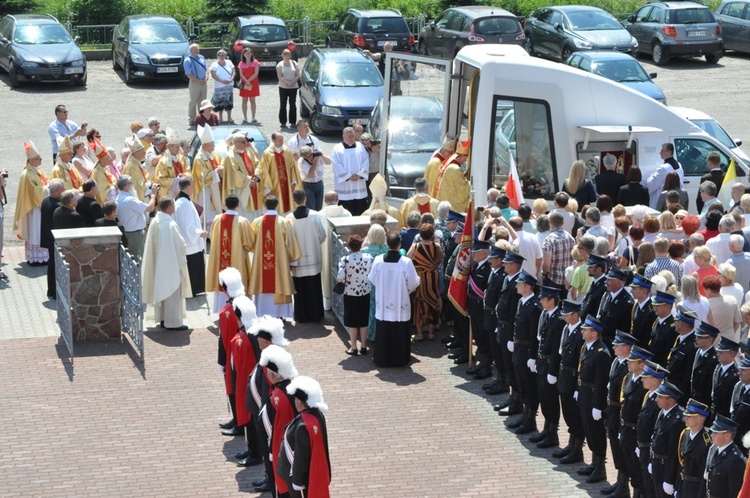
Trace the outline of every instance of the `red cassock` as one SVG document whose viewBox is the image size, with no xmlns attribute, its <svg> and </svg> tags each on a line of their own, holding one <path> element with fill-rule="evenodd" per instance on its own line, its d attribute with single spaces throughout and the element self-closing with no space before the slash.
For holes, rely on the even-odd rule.
<svg viewBox="0 0 750 498">
<path fill-rule="evenodd" d="M 285 429 L 288 423 L 292 421 L 296 415 L 294 407 L 286 392 L 278 387 L 275 387 L 270 395 L 270 401 L 274 407 L 275 415 L 273 422 L 271 449 L 273 466 L 276 485 L 278 492 L 283 494 L 288 492 L 288 488 L 285 480 L 279 477 L 276 469 L 281 446 L 283 441 Z"/>
<path fill-rule="evenodd" d="M 239 325 L 231 302 L 229 302 L 219 311 L 219 320 L 220 340 L 223 347 L 224 355 L 224 360 L 222 364 L 222 352 L 219 353 L 219 363 L 226 368 L 224 372 L 226 393 L 228 395 L 232 394 L 231 367 L 226 364 L 226 360 L 229 356 L 231 342 L 239 330 Z"/>
<path fill-rule="evenodd" d="M 243 329 L 235 335 L 231 342 L 231 355 L 235 382 L 234 389 L 236 404 L 237 423 L 239 427 L 250 423 L 251 417 L 247 409 L 246 400 L 246 390 L 249 377 L 251 373 L 255 368 L 257 361 L 254 349 L 245 331 Z"/>
<path fill-rule="evenodd" d="M 309 479 L 305 496 L 308 498 L 330 498 L 329 488 L 331 477 L 330 463 L 328 457 L 327 443 L 326 439 L 325 428 L 321 426 L 320 420 L 311 413 L 302 412 L 301 417 L 308 432 L 310 447 L 310 457 L 308 473 Z"/>
</svg>

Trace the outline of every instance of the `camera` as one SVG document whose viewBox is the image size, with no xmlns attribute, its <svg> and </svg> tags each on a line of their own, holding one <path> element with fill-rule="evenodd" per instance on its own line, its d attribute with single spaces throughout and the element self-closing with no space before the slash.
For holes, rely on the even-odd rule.
<svg viewBox="0 0 750 498">
<path fill-rule="evenodd" d="M 250 143 L 254 142 L 254 139 L 255 138 L 247 136 L 249 137 L 246 137 L 247 142 Z"/>
<path fill-rule="evenodd" d="M 314 151 L 313 153 L 313 157 L 319 157 L 323 156 L 323 153 L 320 151 Z"/>
<path fill-rule="evenodd" d="M 381 139 L 377 138 L 372 138 L 370 142 L 372 146 L 376 146 L 381 144 Z"/>
<path fill-rule="evenodd" d="M 8 172 L 7 171 L 3 171 L 1 176 L 3 177 L 1 178 L 8 178 L 9 176 Z"/>
</svg>

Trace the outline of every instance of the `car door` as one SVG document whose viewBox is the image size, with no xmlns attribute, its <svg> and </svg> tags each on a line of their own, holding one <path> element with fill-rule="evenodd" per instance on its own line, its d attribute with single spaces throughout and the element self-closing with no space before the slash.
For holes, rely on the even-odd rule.
<svg viewBox="0 0 750 498">
<path fill-rule="evenodd" d="M 550 55 L 558 59 L 562 59 L 562 52 L 568 41 L 568 35 L 566 34 L 565 27 L 567 21 L 559 10 L 553 10 L 547 25 L 549 28 L 549 47 Z"/>
<path fill-rule="evenodd" d="M 127 47 L 127 39 L 129 35 L 128 26 L 128 20 L 123 20 L 117 27 L 113 35 L 114 56 L 115 56 L 120 67 L 124 67 L 126 59 Z M 122 39 L 118 38 L 122 37 Z"/>
<path fill-rule="evenodd" d="M 222 34 L 221 41 L 221 47 L 226 51 L 229 56 L 231 61 L 236 65 L 240 60 L 241 54 L 235 59 L 234 43 L 238 39 L 240 28 L 239 20 L 235 18 L 230 22 L 226 31 Z"/>
<path fill-rule="evenodd" d="M 643 45 L 639 39 L 639 48 L 646 48 L 651 53 L 653 50 L 653 46 L 652 42 L 657 38 L 657 33 L 661 31 L 664 23 L 663 20 L 665 12 L 664 8 L 655 4 L 648 15 L 641 24 Z"/>
<path fill-rule="evenodd" d="M 742 28 L 737 35 L 737 44 L 739 48 L 736 49 L 746 53 L 750 53 L 750 4 L 744 1 L 745 7 L 742 17 Z"/>
<path fill-rule="evenodd" d="M 343 43 L 347 21 L 353 16 L 348 13 L 342 16 L 339 22 L 334 30 L 329 33 L 330 45 L 332 47 L 340 47 L 345 46 Z"/>
<path fill-rule="evenodd" d="M 634 15 L 632 23 L 627 27 L 632 36 L 637 40 L 641 49 L 643 49 L 645 44 L 648 50 L 648 46 L 644 37 L 643 23 L 649 18 L 653 6 L 647 5 L 638 10 Z"/>
<path fill-rule="evenodd" d="M 532 17 L 531 22 L 530 33 L 534 49 L 541 54 L 550 55 L 548 44 L 549 36 L 548 22 L 552 13 L 551 9 L 544 8 L 538 11 L 536 16 Z"/>
<path fill-rule="evenodd" d="M 300 87 L 300 96 L 302 101 L 302 105 L 308 109 L 315 110 L 316 108 L 315 95 L 315 89 L 319 75 L 320 60 L 318 54 L 312 53 L 308 58 L 302 70 L 302 84 Z"/>
<path fill-rule="evenodd" d="M 459 12 L 454 12 L 454 14 L 450 20 L 444 32 L 445 46 L 445 57 L 451 58 L 455 56 L 458 44 L 458 40 L 461 35 L 464 28 L 468 22 L 468 18 Z"/>
<path fill-rule="evenodd" d="M 428 49 L 428 53 L 442 57 L 446 57 L 447 32 L 446 34 L 447 28 L 451 21 L 456 15 L 455 11 L 450 10 L 446 11 L 435 21 L 431 36 L 431 43 Z"/>
</svg>

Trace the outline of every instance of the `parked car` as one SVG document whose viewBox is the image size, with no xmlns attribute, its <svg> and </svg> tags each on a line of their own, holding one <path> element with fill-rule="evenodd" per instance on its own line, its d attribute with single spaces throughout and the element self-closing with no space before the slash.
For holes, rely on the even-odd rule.
<svg viewBox="0 0 750 498">
<path fill-rule="evenodd" d="M 670 107 L 674 112 L 687 119 L 718 140 L 723 145 L 729 149 L 742 159 L 748 164 L 750 164 L 750 157 L 741 150 L 742 140 L 738 138 L 734 139 L 728 133 L 715 119 L 703 112 L 695 109 L 680 107 Z"/>
<path fill-rule="evenodd" d="M 394 51 L 405 52 L 413 52 L 415 48 L 415 39 L 401 13 L 397 9 L 381 10 L 367 10 L 349 9 L 327 35 L 325 43 L 326 47 L 338 47 L 366 49 L 372 52 L 382 52 L 384 45 L 388 42 L 392 42 Z"/>
<path fill-rule="evenodd" d="M 630 55 L 617 52 L 576 52 L 565 61 L 567 65 L 616 81 L 647 95 L 666 105 L 666 98 L 661 88 L 651 80 L 657 77 L 657 73 L 647 73 L 641 64 Z"/>
<path fill-rule="evenodd" d="M 708 7 L 701 3 L 690 1 L 677 1 L 673 2 L 657 2 L 646 4 L 625 20 L 622 25 L 638 40 L 638 53 L 651 53 L 656 65 L 666 65 L 673 56 L 705 56 L 706 61 L 711 64 L 717 63 L 724 53 L 724 45 L 721 28 Z"/>
<path fill-rule="evenodd" d="M 261 154 L 271 144 L 270 140 L 258 126 L 252 125 L 237 125 L 230 124 L 226 125 L 220 125 L 212 128 L 214 138 L 215 148 L 214 153 L 219 155 L 222 159 L 227 155 L 227 149 L 226 138 L 237 130 L 247 133 L 247 137 L 252 140 L 253 147 Z M 191 165 L 201 146 L 201 142 L 199 137 L 196 133 L 191 140 L 190 147 L 187 157 L 187 163 Z"/>
<path fill-rule="evenodd" d="M 85 86 L 87 80 L 86 59 L 77 44 L 80 38 L 73 39 L 62 25 L 52 15 L 6 15 L 0 22 L 0 70 L 8 71 L 11 88 L 16 88 L 27 82 L 69 81 L 78 86 Z"/>
<path fill-rule="evenodd" d="M 453 58 L 458 51 L 465 46 L 478 43 L 495 43 L 516 44 L 524 47 L 525 37 L 522 26 L 515 15 L 503 9 L 490 6 L 468 6 L 447 9 L 422 29 L 418 38 L 418 49 L 421 54 L 449 58 Z"/>
<path fill-rule="evenodd" d="M 372 111 L 377 101 L 383 96 L 384 82 L 375 62 L 360 50 L 354 49 L 329 49 L 315 49 L 307 58 L 301 72 L 300 103 L 300 116 L 310 119 L 310 125 L 314 133 L 321 134 L 330 131 L 339 131 L 345 127 L 356 124 L 367 125 Z"/>
<path fill-rule="evenodd" d="M 538 55 L 560 61 L 564 61 L 575 51 L 616 51 L 629 53 L 637 48 L 637 41 L 611 14 L 599 8 L 586 6 L 571 5 L 540 8 L 531 14 L 524 22 L 524 29 L 527 51 L 533 55 Z"/>
<path fill-rule="evenodd" d="M 289 49 L 292 53 L 293 59 L 297 61 L 297 54 L 296 45 L 292 39 L 290 33 L 283 20 L 274 16 L 241 16 L 233 19 L 226 30 L 222 32 L 220 46 L 224 49 L 235 66 L 242 61 L 242 52 L 246 46 L 252 49 L 254 57 L 260 62 L 261 68 L 275 68 L 278 63 L 282 61 L 282 50 Z"/>
<path fill-rule="evenodd" d="M 134 83 L 136 79 L 180 79 L 185 77 L 183 64 L 185 57 L 189 55 L 189 41 L 194 39 L 195 35 L 186 36 L 180 24 L 174 19 L 167 16 L 136 15 L 125 17 L 115 29 L 113 34 L 112 63 L 114 71 L 123 68 L 125 83 L 129 85 Z"/>
<path fill-rule="evenodd" d="M 715 19 L 720 27 L 725 49 L 734 50 L 747 53 L 750 53 L 750 0 L 724 0 L 714 14 Z"/>
<path fill-rule="evenodd" d="M 386 130 L 383 126 L 383 99 L 379 100 L 373 110 L 368 130 L 373 136 L 388 141 L 388 157 L 386 161 L 386 170 L 392 196 L 407 199 L 413 191 L 414 180 L 424 176 L 425 168 L 433 153 L 441 147 L 443 123 L 443 105 L 441 100 L 435 97 L 419 96 L 392 96 L 390 102 L 390 111 Z"/>
</svg>

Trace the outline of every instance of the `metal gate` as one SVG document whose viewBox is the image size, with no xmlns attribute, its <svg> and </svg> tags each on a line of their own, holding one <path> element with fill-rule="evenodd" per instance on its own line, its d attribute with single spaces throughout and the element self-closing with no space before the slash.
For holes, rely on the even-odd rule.
<svg viewBox="0 0 750 498">
<path fill-rule="evenodd" d="M 54 262 L 55 266 L 57 321 L 61 331 L 61 336 L 69 352 L 71 365 L 73 364 L 74 348 L 72 330 L 72 314 L 70 290 L 70 269 L 69 265 L 65 260 L 57 243 L 55 242 L 53 252 Z"/>
<path fill-rule="evenodd" d="M 135 257 L 130 254 L 124 246 L 120 245 L 119 249 L 120 273 L 121 289 L 122 293 L 121 320 L 121 328 L 123 332 L 128 334 L 139 351 L 142 359 L 144 354 L 143 325 L 143 313 L 141 277 L 140 267 Z"/>
<path fill-rule="evenodd" d="M 331 279 L 331 289 L 336 285 L 339 263 L 343 257 L 351 253 L 350 249 L 346 245 L 334 230 L 329 234 L 332 238 L 331 243 L 331 274 L 327 277 Z M 332 311 L 341 324 L 344 325 L 344 311 L 343 294 L 338 294 L 331 292 L 331 299 Z"/>
</svg>

